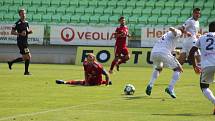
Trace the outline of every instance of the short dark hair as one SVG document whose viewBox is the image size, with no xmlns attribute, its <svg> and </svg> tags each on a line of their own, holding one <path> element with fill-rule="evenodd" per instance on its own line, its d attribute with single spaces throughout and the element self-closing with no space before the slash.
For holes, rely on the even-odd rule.
<svg viewBox="0 0 215 121">
<path fill-rule="evenodd" d="M 21 10 L 20 8 L 18 12 L 19 14 L 23 11 L 25 11 L 25 9 L 23 8 Z"/>
<path fill-rule="evenodd" d="M 193 10 L 193 14 L 195 11 L 200 11 L 200 8 L 194 8 Z"/>
<path fill-rule="evenodd" d="M 124 18 L 126 17 L 122 16 L 117 20 L 119 21 L 123 19 L 126 19 Z"/>
<path fill-rule="evenodd" d="M 214 21 L 210 23 L 209 26 L 209 32 L 215 32 L 215 21 Z"/>
</svg>

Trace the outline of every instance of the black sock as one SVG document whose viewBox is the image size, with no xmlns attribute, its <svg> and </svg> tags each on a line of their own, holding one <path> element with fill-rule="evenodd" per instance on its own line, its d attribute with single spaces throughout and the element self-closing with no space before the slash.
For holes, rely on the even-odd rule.
<svg viewBox="0 0 215 121">
<path fill-rule="evenodd" d="M 23 60 L 24 59 L 20 57 L 18 58 L 17 58 L 11 61 L 10 63 L 13 64 L 13 63 L 22 62 Z"/>
<path fill-rule="evenodd" d="M 25 63 L 25 72 L 29 72 L 28 71 L 30 60 L 26 60 Z"/>
</svg>

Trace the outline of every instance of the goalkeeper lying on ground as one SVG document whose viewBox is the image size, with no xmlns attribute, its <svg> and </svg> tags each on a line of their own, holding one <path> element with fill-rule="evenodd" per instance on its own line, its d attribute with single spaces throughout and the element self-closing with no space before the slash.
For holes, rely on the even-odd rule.
<svg viewBox="0 0 215 121">
<path fill-rule="evenodd" d="M 75 85 L 92 86 L 105 84 L 106 85 L 110 85 L 112 84 L 110 80 L 109 81 L 109 76 L 105 69 L 102 66 L 102 65 L 95 60 L 95 56 L 92 54 L 88 54 L 86 59 L 83 63 L 85 76 L 85 80 L 70 80 L 66 81 L 60 80 L 56 80 L 56 83 L 59 84 L 66 84 Z M 105 80 L 102 80 L 102 75 L 105 75 Z"/>
</svg>

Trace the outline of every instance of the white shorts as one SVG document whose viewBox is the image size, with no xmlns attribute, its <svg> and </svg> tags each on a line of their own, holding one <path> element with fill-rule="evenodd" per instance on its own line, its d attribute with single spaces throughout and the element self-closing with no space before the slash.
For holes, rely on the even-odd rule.
<svg viewBox="0 0 215 121">
<path fill-rule="evenodd" d="M 154 68 L 161 68 L 166 67 L 172 69 L 174 69 L 181 66 L 177 59 L 172 54 L 168 54 L 168 55 L 163 53 L 155 52 L 153 53 L 151 53 L 150 60 L 154 63 L 152 64 L 156 67 Z"/>
<path fill-rule="evenodd" d="M 179 53 L 186 53 L 186 57 L 188 57 L 190 50 L 195 44 L 197 40 L 197 39 L 192 38 L 194 37 L 190 37 L 188 38 L 187 38 L 183 41 L 182 46 L 181 52 Z M 197 55 L 201 55 L 200 50 L 199 50 L 194 54 Z"/>
<path fill-rule="evenodd" d="M 209 84 L 213 82 L 214 80 L 215 70 L 215 66 L 208 66 L 210 67 L 206 67 L 202 69 L 201 77 L 200 78 L 200 82 L 203 83 Z"/>
</svg>

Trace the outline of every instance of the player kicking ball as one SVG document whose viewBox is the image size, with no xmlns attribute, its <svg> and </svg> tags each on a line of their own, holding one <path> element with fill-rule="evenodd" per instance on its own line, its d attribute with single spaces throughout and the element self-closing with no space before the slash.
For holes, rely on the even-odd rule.
<svg viewBox="0 0 215 121">
<path fill-rule="evenodd" d="M 85 80 L 68 80 L 70 81 L 56 80 L 57 85 L 58 84 L 66 84 L 75 85 L 92 86 L 100 85 L 104 84 L 106 85 L 110 85 L 113 83 L 109 80 L 109 76 L 105 69 L 102 66 L 102 65 L 95 60 L 95 56 L 92 54 L 88 54 L 86 59 L 83 63 L 85 75 Z M 102 75 L 105 75 L 105 80 L 102 80 Z"/>
<path fill-rule="evenodd" d="M 214 96 L 212 91 L 209 88 L 210 85 L 213 81 L 214 83 L 215 67 L 215 47 L 214 43 L 215 39 L 215 21 L 209 24 L 209 33 L 207 33 L 200 37 L 197 41 L 195 45 L 195 46 L 192 47 L 189 54 L 189 60 L 191 60 L 194 70 L 197 74 L 201 73 L 200 80 L 200 87 L 202 91 L 206 98 L 214 104 L 214 109 L 213 113 L 215 116 L 215 96 Z M 195 52 L 199 51 L 197 50 L 200 49 L 201 55 L 201 66 L 200 68 L 194 58 L 195 56 Z"/>
<path fill-rule="evenodd" d="M 180 64 L 177 59 L 173 56 L 171 52 L 175 50 L 176 46 L 176 43 L 178 39 L 182 34 L 183 30 L 182 28 L 178 29 L 171 27 L 168 32 L 163 35 L 155 44 L 152 49 L 150 58 L 153 63 L 154 67 L 154 69 L 152 73 L 151 80 L 150 80 L 146 89 L 146 94 L 150 96 L 151 94 L 152 88 L 156 80 L 164 67 L 167 67 L 173 70 L 172 78 L 170 82 L 168 87 L 164 90 L 173 98 L 176 98 L 176 95 L 174 91 L 174 86 L 179 78 L 181 72 L 183 72 L 182 66 Z"/>
<path fill-rule="evenodd" d="M 111 75 L 113 72 L 114 66 L 116 66 L 118 72 L 119 70 L 119 65 L 123 63 L 127 63 L 125 62 L 128 61 L 130 57 L 130 55 L 127 47 L 126 44 L 127 37 L 129 37 L 128 31 L 128 27 L 125 25 L 125 21 L 126 22 L 124 17 L 122 17 L 124 16 L 120 17 L 118 21 L 119 21 L 120 25 L 120 26 L 116 28 L 115 35 L 116 41 L 114 50 L 115 52 L 115 57 L 113 61 L 112 62 L 109 72 Z"/>
</svg>

